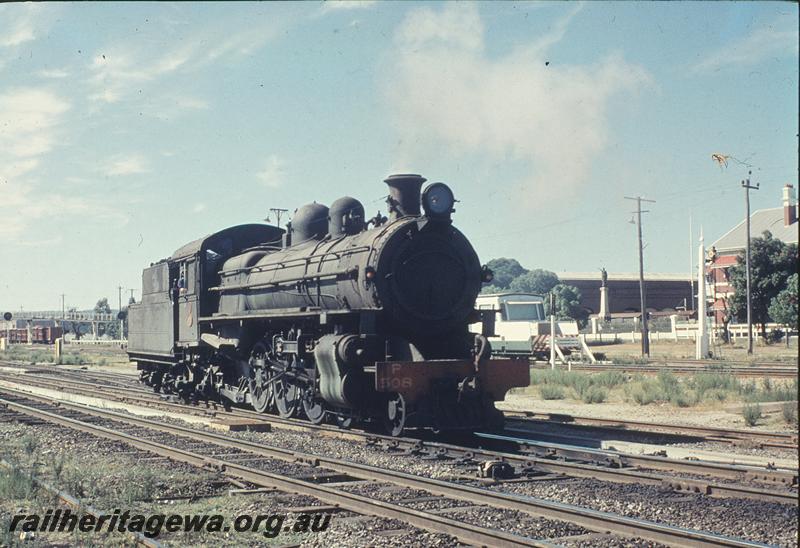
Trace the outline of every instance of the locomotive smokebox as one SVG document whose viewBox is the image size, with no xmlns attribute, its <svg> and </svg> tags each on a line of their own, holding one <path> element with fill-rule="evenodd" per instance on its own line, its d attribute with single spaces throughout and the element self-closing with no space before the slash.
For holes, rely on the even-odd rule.
<svg viewBox="0 0 800 548">
<path fill-rule="evenodd" d="M 394 220 L 406 216 L 415 216 L 420 214 L 420 192 L 422 184 L 427 180 L 423 177 L 416 174 L 396 174 L 388 177 L 383 181 L 389 186 L 390 192 L 387 202 L 391 220 Z"/>
</svg>

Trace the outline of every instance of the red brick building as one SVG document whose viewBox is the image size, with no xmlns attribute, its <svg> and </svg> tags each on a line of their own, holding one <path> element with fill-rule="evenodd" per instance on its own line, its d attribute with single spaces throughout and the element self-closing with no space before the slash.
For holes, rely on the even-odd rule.
<svg viewBox="0 0 800 548">
<path fill-rule="evenodd" d="M 734 293 L 729 280 L 729 268 L 737 263 L 737 257 L 744 254 L 746 245 L 746 222 L 742 221 L 713 243 L 709 251 L 712 261 L 707 271 L 709 275 L 708 298 L 713 300 L 713 310 L 717 321 L 722 322 L 726 312 L 725 298 Z M 798 206 L 795 199 L 793 186 L 786 184 L 783 189 L 783 207 L 758 210 L 751 213 L 751 238 L 759 237 L 766 230 L 772 233 L 773 237 L 787 243 L 798 244 Z"/>
</svg>

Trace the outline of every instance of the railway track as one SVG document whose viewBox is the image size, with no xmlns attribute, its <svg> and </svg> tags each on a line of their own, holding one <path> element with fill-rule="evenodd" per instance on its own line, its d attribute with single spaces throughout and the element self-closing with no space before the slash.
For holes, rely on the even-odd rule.
<svg viewBox="0 0 800 548">
<path fill-rule="evenodd" d="M 451 535 L 464 543 L 492 546 L 551 546 L 555 543 L 569 540 L 570 536 L 544 539 L 531 538 L 457 520 L 445 515 L 462 508 L 479 507 L 484 515 L 494 512 L 513 511 L 540 519 L 563 521 L 589 531 L 642 539 L 674 546 L 722 546 L 741 547 L 762 545 L 744 540 L 647 521 L 551 501 L 487 490 L 479 487 L 413 475 L 320 455 L 298 452 L 99 409 L 62 402 L 3 388 L 0 403 L 8 412 L 24 415 L 103 438 L 119 441 L 144 451 L 199 467 L 212 468 L 223 474 L 261 486 L 311 496 L 325 503 L 358 513 L 400 520 L 417 528 Z M 349 491 L 345 487 L 360 483 L 383 485 L 388 490 L 399 488 L 422 491 L 440 500 L 451 499 L 461 504 L 444 512 L 418 510 L 409 505 L 414 499 L 389 501 Z M 289 462 L 310 473 L 277 474 L 269 470 L 275 461 Z M 335 478 L 336 482 L 322 483 L 319 478 Z"/>
<path fill-rule="evenodd" d="M 726 373 L 743 378 L 765 377 L 794 379 L 798 378 L 798 366 L 771 366 L 767 367 L 759 366 L 732 366 L 720 364 L 680 365 L 670 365 L 678 362 L 669 362 L 656 365 L 652 363 L 640 365 L 634 364 L 630 365 L 614 364 L 572 364 L 569 370 L 576 371 L 598 372 L 609 371 L 617 371 L 629 373 L 638 373 L 653 374 L 665 370 L 680 375 L 703 373 Z M 550 365 L 545 362 L 534 362 L 531 367 L 543 370 L 550 369 Z"/>
<path fill-rule="evenodd" d="M 506 418 L 521 422 L 527 427 L 548 426 L 556 425 L 561 428 L 577 433 L 596 432 L 616 434 L 623 433 L 634 434 L 638 433 L 650 435 L 654 437 L 661 435 L 670 437 L 727 443 L 732 445 L 753 446 L 794 450 L 798 450 L 798 437 L 797 433 L 781 432 L 766 432 L 754 430 L 728 429 L 697 426 L 615 419 L 608 419 L 560 414 L 519 411 L 504 411 Z"/>
<path fill-rule="evenodd" d="M 220 407 L 191 406 L 168 401 L 149 391 L 121 396 L 112 389 L 84 381 L 45 379 L 40 374 L 24 380 L 39 387 L 58 392 L 67 389 L 71 393 L 118 402 L 120 406 L 137 405 L 183 415 L 191 414 L 208 419 L 233 418 L 269 424 L 277 428 L 310 431 L 319 435 L 359 441 L 372 446 L 419 457 L 473 462 L 483 467 L 488 478 L 513 480 L 537 472 L 571 477 L 594 478 L 609 482 L 667 486 L 674 490 L 705 494 L 713 497 L 746 498 L 797 505 L 797 494 L 792 488 L 797 485 L 797 471 L 737 466 L 644 455 L 631 455 L 564 444 L 548 443 L 515 434 L 490 433 L 458 437 L 453 443 L 444 443 L 429 436 L 396 438 L 355 430 L 344 430 L 328 425 L 314 425 L 305 421 L 281 418 L 236 408 L 227 411 Z M 0 375 L 0 380 L 20 382 L 18 378 Z M 495 463 L 507 463 L 509 468 Z"/>
</svg>

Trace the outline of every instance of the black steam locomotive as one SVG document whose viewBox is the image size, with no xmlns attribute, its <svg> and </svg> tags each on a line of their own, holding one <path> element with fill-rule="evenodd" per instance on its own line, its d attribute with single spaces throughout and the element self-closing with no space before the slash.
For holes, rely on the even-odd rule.
<svg viewBox="0 0 800 548">
<path fill-rule="evenodd" d="M 260 223 L 234 226 L 188 244 L 143 271 L 143 300 L 129 308 L 129 355 L 138 365 L 142 381 L 160 392 L 177 395 L 187 401 L 212 400 L 249 405 L 261 412 L 277 412 L 282 418 L 302 414 L 313 423 L 332 420 L 345 428 L 355 420 L 382 424 L 394 436 L 405 428 L 470 429 L 496 426 L 503 420 L 493 403 L 503 399 L 509 387 L 528 385 L 528 363 L 514 360 L 491 360 L 487 336 L 492 335 L 494 313 L 482 317 L 473 307 L 482 283 L 491 281 L 491 271 L 482 267 L 468 239 L 450 223 L 455 200 L 452 192 L 444 183 L 432 183 L 420 194 L 425 179 L 418 175 L 394 175 L 387 178 L 389 215 L 366 219 L 363 205 L 349 196 L 335 201 L 330 208 L 313 202 L 298 209 L 286 230 Z M 469 333 L 468 324 L 483 321 L 483 334 Z"/>
</svg>

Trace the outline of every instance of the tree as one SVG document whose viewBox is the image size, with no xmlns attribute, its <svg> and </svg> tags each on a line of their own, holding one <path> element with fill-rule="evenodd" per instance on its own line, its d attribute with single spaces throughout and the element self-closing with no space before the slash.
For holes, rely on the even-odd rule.
<svg viewBox="0 0 800 548">
<path fill-rule="evenodd" d="M 481 294 L 493 294 L 502 293 L 508 289 L 506 288 L 499 287 L 493 284 L 488 285 L 484 285 L 481 290 Z"/>
<path fill-rule="evenodd" d="M 766 324 L 770 319 L 769 308 L 771 303 L 787 285 L 789 277 L 797 273 L 797 264 L 798 248 L 796 244 L 788 245 L 772 236 L 769 231 L 764 231 L 762 236 L 751 240 L 751 310 L 753 323 L 760 325 L 762 337 L 766 338 Z M 737 256 L 737 265 L 730 268 L 729 275 L 735 293 L 729 300 L 731 313 L 740 321 L 744 321 L 746 317 L 746 267 L 744 254 Z"/>
<path fill-rule="evenodd" d="M 512 281 L 519 276 L 528 272 L 517 260 L 508 258 L 500 258 L 491 260 L 486 265 L 492 270 L 494 275 L 491 286 L 501 290 L 509 288 Z"/>
<path fill-rule="evenodd" d="M 106 297 L 104 297 L 98 300 L 94 308 L 94 313 L 98 313 L 111 314 L 111 308 Z"/>
<path fill-rule="evenodd" d="M 588 311 L 580 305 L 581 293 L 576 287 L 560 283 L 552 288 L 551 293 L 555 296 L 556 320 L 563 320 L 573 319 L 578 323 L 579 327 L 584 327 L 588 319 Z"/>
<path fill-rule="evenodd" d="M 554 288 L 559 282 L 557 275 L 555 273 L 541 269 L 535 269 L 519 276 L 514 279 L 509 286 L 512 291 L 524 292 L 544 295 Z"/>
<path fill-rule="evenodd" d="M 795 273 L 788 278 L 787 287 L 780 292 L 777 296 L 772 299 L 768 309 L 769 316 L 776 322 L 796 329 L 798 325 L 798 273 Z"/>
</svg>

